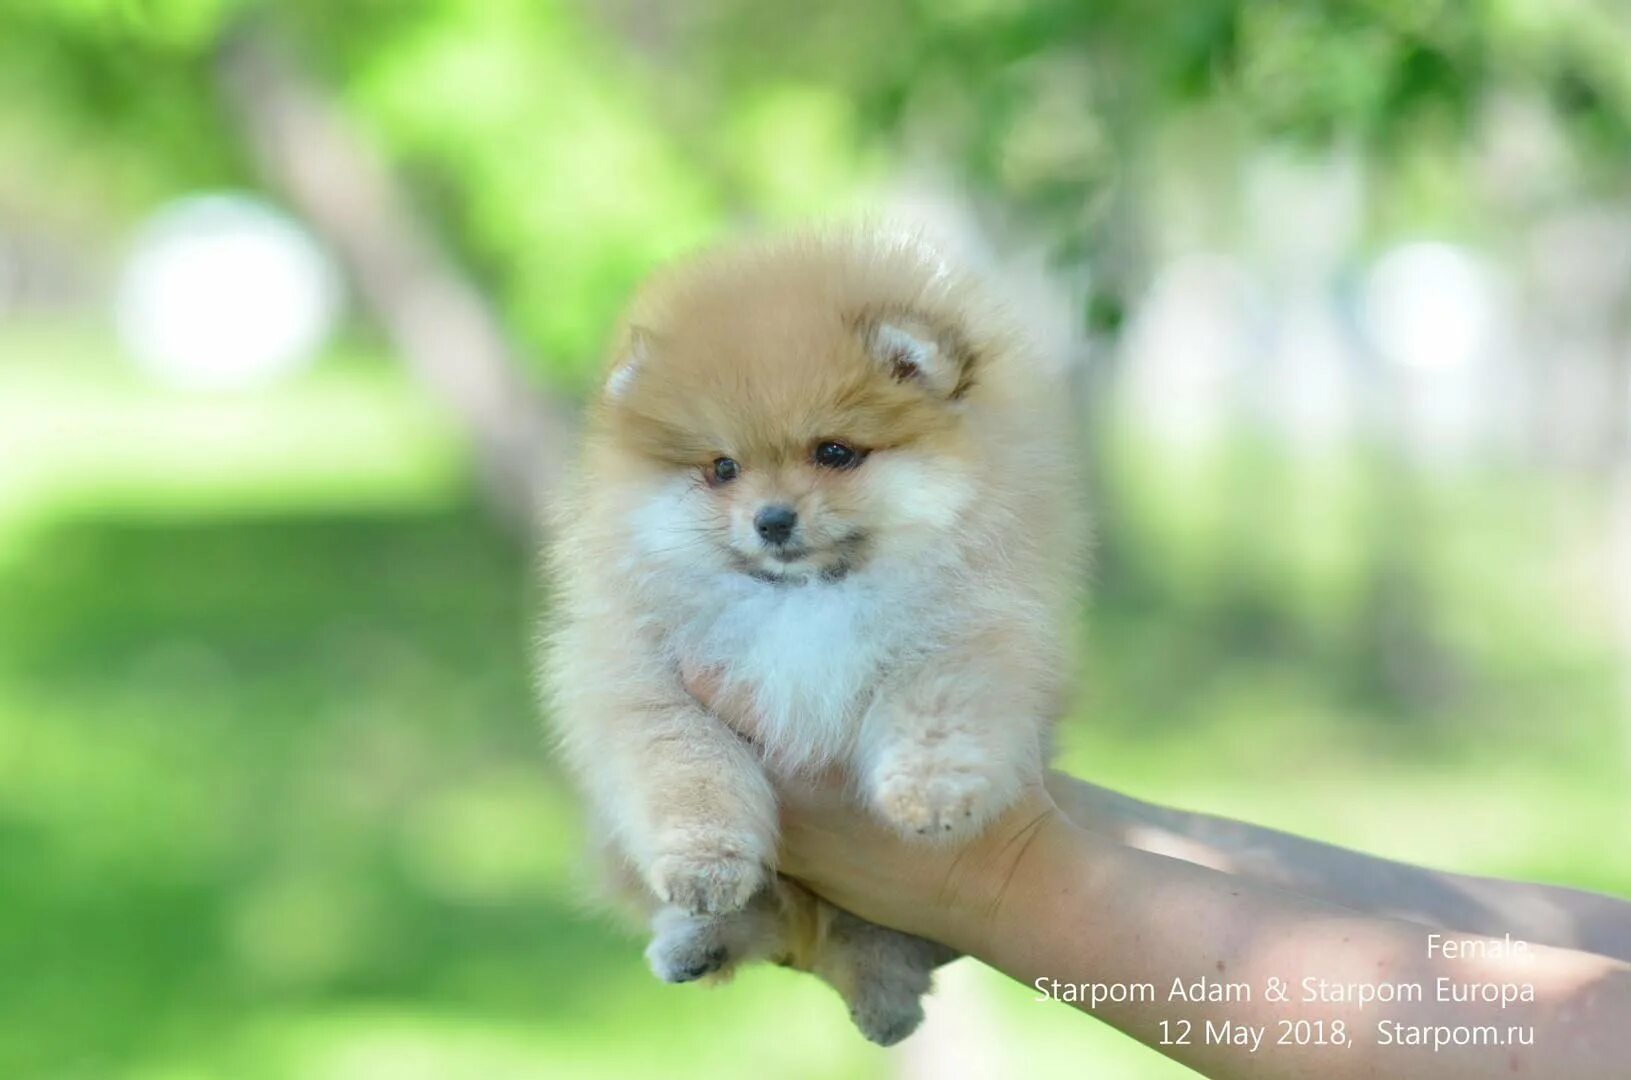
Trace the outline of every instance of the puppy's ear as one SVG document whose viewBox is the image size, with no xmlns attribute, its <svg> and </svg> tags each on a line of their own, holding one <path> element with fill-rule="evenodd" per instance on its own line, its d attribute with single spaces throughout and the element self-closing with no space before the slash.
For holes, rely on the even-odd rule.
<svg viewBox="0 0 1631 1080">
<path fill-rule="evenodd" d="M 867 321 L 863 328 L 866 347 L 872 358 L 897 382 L 914 383 L 939 396 L 956 399 L 969 387 L 970 361 L 966 351 L 952 334 L 935 329 L 928 321 L 912 315 L 886 315 Z"/>
<path fill-rule="evenodd" d="M 648 360 L 652 348 L 653 334 L 643 327 L 633 326 L 628 330 L 627 341 L 620 359 L 613 365 L 604 382 L 604 393 L 607 400 L 615 402 L 623 398 L 639 376 L 642 367 Z"/>
</svg>

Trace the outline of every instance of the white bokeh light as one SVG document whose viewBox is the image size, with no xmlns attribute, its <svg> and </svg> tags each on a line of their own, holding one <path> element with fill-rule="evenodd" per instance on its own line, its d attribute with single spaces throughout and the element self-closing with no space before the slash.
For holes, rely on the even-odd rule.
<svg viewBox="0 0 1631 1080">
<path fill-rule="evenodd" d="M 1189 254 L 1163 266 L 1137 310 L 1124 343 L 1127 371 L 1122 389 L 1129 412 L 1142 430 L 1173 446 L 1193 450 L 1219 438 L 1239 405 L 1255 351 L 1260 346 L 1259 288 L 1239 263 L 1223 254 Z"/>
<path fill-rule="evenodd" d="M 1445 243 L 1420 241 L 1401 245 L 1384 254 L 1366 276 L 1362 309 L 1369 338 L 1395 371 L 1392 394 L 1403 426 L 1400 435 L 1411 445 L 1418 460 L 1439 467 L 1467 463 L 1486 445 L 1498 426 L 1500 382 L 1499 358 L 1502 339 L 1510 336 L 1501 302 L 1504 287 L 1493 271 L 1471 253 Z"/>
<path fill-rule="evenodd" d="M 332 330 L 340 307 L 337 273 L 320 248 L 298 224 L 260 201 L 234 193 L 187 197 L 159 211 L 139 232 L 123 272 L 116 299 L 116 325 L 125 348 L 143 369 L 166 385 L 187 390 L 245 390 L 266 384 L 306 366 Z"/>
<path fill-rule="evenodd" d="M 1493 293 L 1485 270 L 1471 255 L 1449 244 L 1422 241 L 1404 244 L 1387 252 L 1368 273 L 1364 289 L 1364 312 L 1367 328 L 1381 353 L 1400 368 L 1416 371 L 1453 371 L 1467 369 L 1488 349 L 1493 322 Z"/>
</svg>

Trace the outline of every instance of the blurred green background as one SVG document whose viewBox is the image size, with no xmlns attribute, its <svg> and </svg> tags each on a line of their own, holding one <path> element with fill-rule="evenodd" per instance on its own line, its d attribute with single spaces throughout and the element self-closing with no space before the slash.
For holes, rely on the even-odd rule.
<svg viewBox="0 0 1631 1080">
<path fill-rule="evenodd" d="M 756 969 L 716 992 L 654 983 L 632 937 L 581 902 L 576 809 L 545 749 L 530 690 L 529 645 L 539 608 L 528 519 L 609 327 L 632 285 L 661 260 L 723 235 L 826 216 L 874 214 L 922 222 L 1006 284 L 1043 341 L 1071 361 L 1100 529 L 1080 702 L 1063 735 L 1063 765 L 1120 790 L 1439 866 L 1631 894 L 1631 721 L 1624 680 L 1631 639 L 1631 11 L 1620 0 L 1306 3 L 960 0 L 890 4 L 524 0 L 62 0 L 0 4 L 0 1077 L 402 1078 L 1187 1075 L 1093 1021 L 962 964 L 952 970 L 923 1037 L 887 1053 L 862 1044 L 827 990 L 795 974 Z"/>
</svg>

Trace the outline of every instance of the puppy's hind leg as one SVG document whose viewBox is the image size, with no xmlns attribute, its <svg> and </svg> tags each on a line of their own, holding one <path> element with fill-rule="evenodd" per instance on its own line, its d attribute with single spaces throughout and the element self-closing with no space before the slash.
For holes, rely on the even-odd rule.
<svg viewBox="0 0 1631 1080">
<path fill-rule="evenodd" d="M 652 920 L 653 938 L 645 953 L 653 972 L 665 982 L 679 983 L 729 975 L 741 963 L 764 959 L 817 975 L 843 996 L 854 1024 L 869 1041 L 888 1047 L 910 1035 L 923 1020 L 922 996 L 929 991 L 933 969 L 957 957 L 955 951 L 929 941 L 867 922 L 820 900 L 794 883 L 778 878 L 739 911 L 720 916 L 696 915 L 672 905 L 660 909 Z"/>
<path fill-rule="evenodd" d="M 957 952 L 935 943 L 862 920 L 834 907 L 827 939 L 814 971 L 843 995 L 856 1028 L 869 1040 L 881 1046 L 891 1046 L 914 1032 L 924 1017 L 922 999 L 931 989 L 933 969 L 957 957 Z"/>
<path fill-rule="evenodd" d="M 847 1003 L 852 1021 L 867 1039 L 882 1046 L 893 1045 L 913 1033 L 924 1017 L 921 999 L 930 990 L 933 969 L 958 957 L 955 951 L 937 943 L 873 924 L 820 900 L 803 889 L 784 880 L 778 882 L 788 948 L 783 964 L 812 972 L 833 987 Z"/>
</svg>

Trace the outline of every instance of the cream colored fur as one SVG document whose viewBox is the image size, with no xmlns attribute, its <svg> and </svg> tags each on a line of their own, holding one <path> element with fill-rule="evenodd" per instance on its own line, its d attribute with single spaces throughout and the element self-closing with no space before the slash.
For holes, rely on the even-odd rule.
<svg viewBox="0 0 1631 1080">
<path fill-rule="evenodd" d="M 843 993 L 861 1030 L 880 1043 L 904 1037 L 921 1017 L 918 999 L 945 950 L 839 913 L 773 874 L 777 825 L 771 773 L 840 765 L 859 800 L 906 837 L 952 841 L 977 833 L 1042 769 L 1068 652 L 1082 547 L 1065 392 L 969 278 L 915 238 L 862 231 L 810 235 L 717 251 L 659 276 L 632 306 L 591 423 L 578 484 L 559 515 L 552 563 L 556 596 L 544 675 L 561 751 L 586 792 L 607 849 L 630 870 L 654 915 L 650 962 L 659 976 L 677 982 L 764 957 L 819 973 Z M 686 694 L 681 670 L 710 670 L 761 719 L 753 748 Z M 799 529 L 787 549 L 770 549 L 755 531 L 755 514 L 770 504 L 796 509 Z M 814 454 L 828 440 L 866 452 L 855 468 L 822 468 Z M 738 465 L 734 479 L 718 481 L 714 462 L 726 456 Z"/>
</svg>

